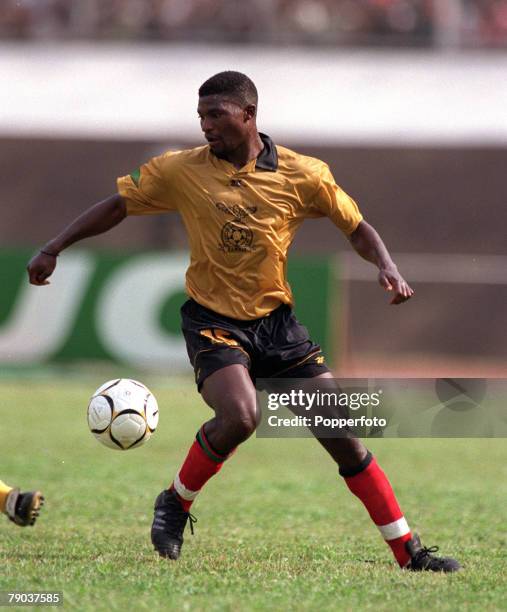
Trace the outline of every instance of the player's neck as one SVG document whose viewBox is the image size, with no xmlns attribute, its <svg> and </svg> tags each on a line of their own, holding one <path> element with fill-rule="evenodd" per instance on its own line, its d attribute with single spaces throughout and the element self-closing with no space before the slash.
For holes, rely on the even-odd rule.
<svg viewBox="0 0 507 612">
<path fill-rule="evenodd" d="M 263 149 L 264 145 L 257 131 L 249 137 L 250 138 L 243 143 L 235 150 L 228 153 L 223 157 L 238 169 L 242 168 L 244 166 L 250 161 L 257 158 Z"/>
</svg>

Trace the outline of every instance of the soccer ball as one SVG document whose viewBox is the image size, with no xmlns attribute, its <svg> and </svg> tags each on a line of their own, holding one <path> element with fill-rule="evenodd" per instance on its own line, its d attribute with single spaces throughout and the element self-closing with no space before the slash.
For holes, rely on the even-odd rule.
<svg viewBox="0 0 507 612">
<path fill-rule="evenodd" d="M 119 450 L 126 450 L 140 446 L 149 439 L 156 429 L 159 417 L 158 405 L 156 399 L 145 385 L 132 379 L 117 379 L 106 382 L 97 389 L 90 400 L 87 415 L 89 428 L 96 438 L 103 444 L 111 448 Z"/>
</svg>

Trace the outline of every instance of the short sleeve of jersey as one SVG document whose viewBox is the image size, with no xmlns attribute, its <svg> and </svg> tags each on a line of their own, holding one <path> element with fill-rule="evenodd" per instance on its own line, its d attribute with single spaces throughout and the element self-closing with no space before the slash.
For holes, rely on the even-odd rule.
<svg viewBox="0 0 507 612">
<path fill-rule="evenodd" d="M 352 234 L 363 219 L 356 202 L 337 185 L 331 172 L 327 164 L 322 163 L 319 169 L 318 178 L 319 180 L 317 190 L 311 204 L 313 216 L 328 216 L 334 224 L 347 235 Z"/>
<path fill-rule="evenodd" d="M 117 179 L 118 193 L 125 199 L 128 215 L 141 215 L 158 214 L 172 211 L 177 209 L 177 202 L 172 193 L 172 184 L 177 153 L 172 151 L 153 158 L 130 174 Z"/>
</svg>

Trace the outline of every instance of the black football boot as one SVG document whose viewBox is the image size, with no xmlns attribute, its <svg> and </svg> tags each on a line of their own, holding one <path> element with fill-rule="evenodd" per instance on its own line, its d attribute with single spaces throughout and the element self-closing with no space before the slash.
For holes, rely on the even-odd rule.
<svg viewBox="0 0 507 612">
<path fill-rule="evenodd" d="M 155 502 L 154 511 L 154 518 L 151 530 L 151 540 L 155 549 L 161 557 L 168 558 L 174 560 L 178 559 L 181 553 L 181 549 L 183 544 L 183 532 L 189 519 L 191 532 L 193 536 L 193 525 L 197 520 L 193 515 L 183 509 L 183 508 L 174 490 L 164 490 L 158 496 Z"/>
<path fill-rule="evenodd" d="M 428 548 L 422 546 L 418 535 L 415 533 L 411 540 L 407 541 L 405 545 L 407 551 L 411 558 L 409 563 L 405 568 L 411 571 L 455 572 L 461 569 L 461 565 L 455 559 L 446 557 L 437 557 L 432 554 L 438 551 L 440 547 L 436 546 Z"/>
</svg>

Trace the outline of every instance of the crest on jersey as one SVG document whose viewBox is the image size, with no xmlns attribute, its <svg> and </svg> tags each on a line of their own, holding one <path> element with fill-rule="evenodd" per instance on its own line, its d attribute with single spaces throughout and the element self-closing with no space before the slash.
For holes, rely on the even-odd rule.
<svg viewBox="0 0 507 612">
<path fill-rule="evenodd" d="M 218 245 L 220 250 L 227 252 L 248 252 L 253 250 L 253 233 L 246 223 L 245 219 L 250 215 L 257 211 L 257 206 L 249 206 L 243 207 L 238 205 L 228 206 L 222 202 L 215 203 L 217 210 L 232 216 L 232 220 L 225 223 L 222 228 L 221 233 L 221 244 Z"/>
</svg>

